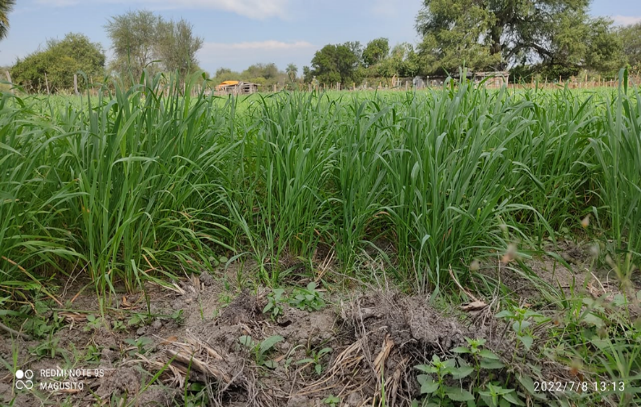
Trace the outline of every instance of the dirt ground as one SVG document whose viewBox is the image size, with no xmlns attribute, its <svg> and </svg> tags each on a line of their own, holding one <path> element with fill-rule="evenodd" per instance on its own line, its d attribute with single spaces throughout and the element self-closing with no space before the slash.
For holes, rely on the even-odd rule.
<svg viewBox="0 0 641 407">
<path fill-rule="evenodd" d="M 495 319 L 496 299 L 480 299 L 486 306 L 436 309 L 426 296 L 405 295 L 393 289 L 361 288 L 345 293 L 323 293 L 327 304 L 323 309 L 309 312 L 284 304 L 281 317 L 274 319 L 262 312 L 272 291 L 263 287 L 241 290 L 229 287 L 226 279 L 217 279 L 206 273 L 180 282 L 172 290 L 149 285 L 147 291 L 149 310 L 144 294 L 123 294 L 106 318 L 109 328 L 100 324 L 98 303 L 94 294 L 67 289 L 66 310 L 57 314 L 65 319 L 56 333 L 42 340 L 1 340 L 0 357 L 6 361 L 15 361 L 15 366 L 35 372 L 33 390 L 16 390 L 14 375 L 0 364 L 0 403 L 23 407 L 47 405 L 98 406 L 104 405 L 161 406 L 187 405 L 242 406 L 379 406 L 384 393 L 386 406 L 409 406 L 419 395 L 416 365 L 427 363 L 433 356 L 453 357 L 452 348 L 466 344 L 465 337 L 487 339 L 486 347 L 505 359 L 513 357 L 514 341 L 506 332 L 506 327 Z M 569 290 L 573 278 L 579 286 L 592 287 L 589 270 L 576 273 L 547 257 L 531 261 L 531 269 L 550 284 Z M 41 390 L 38 383 L 56 380 L 41 377 L 40 369 L 98 369 L 100 378 L 85 375 L 61 381 L 83 382 L 83 389 Z M 501 277 L 516 297 L 528 302 L 540 300 L 540 292 L 511 269 L 485 267 L 479 272 Z M 578 271 L 586 268 L 585 248 L 568 248 L 567 257 Z M 283 338 L 263 355 L 257 354 L 261 341 L 276 335 Z M 542 366 L 548 378 L 561 378 L 569 373 L 559 366 Z M 248 335 L 257 346 L 251 349 L 240 342 Z M 152 315 L 137 323 L 132 323 L 132 316 Z M 299 362 L 313 357 L 327 348 L 316 361 Z M 304 287 L 309 280 L 299 280 L 295 285 Z M 332 404 L 332 396 L 341 401 Z"/>
</svg>

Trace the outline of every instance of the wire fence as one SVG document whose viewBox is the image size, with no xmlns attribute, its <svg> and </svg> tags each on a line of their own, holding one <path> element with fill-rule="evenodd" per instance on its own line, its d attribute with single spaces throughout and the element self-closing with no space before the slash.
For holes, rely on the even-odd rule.
<svg viewBox="0 0 641 407">
<path fill-rule="evenodd" d="M 203 93 L 216 96 L 237 95 L 256 93 L 273 93 L 283 91 L 365 91 L 369 90 L 384 91 L 405 91 L 442 88 L 450 80 L 456 81 L 460 79 L 442 76 L 415 77 L 367 78 L 358 85 L 354 81 L 350 84 L 337 83 L 331 84 L 320 83 L 316 80 L 311 83 L 304 83 L 300 81 L 293 81 L 265 86 L 246 86 L 230 87 L 223 89 L 212 80 L 203 80 L 188 87 L 186 82 L 182 81 L 183 95 L 188 92 L 193 96 Z M 614 79 L 605 79 L 585 76 L 554 80 L 537 80 L 533 79 L 529 82 L 510 82 L 509 72 L 482 72 L 468 75 L 468 79 L 480 86 L 497 89 L 505 86 L 511 89 L 557 89 L 561 87 L 576 89 L 612 88 L 619 87 L 619 81 Z M 78 95 L 88 92 L 92 95 L 98 95 L 101 91 L 105 91 L 105 83 L 97 83 L 90 80 L 88 84 L 83 79 L 79 82 L 77 74 L 73 76 L 73 89 L 50 89 L 49 82 L 45 76 L 46 94 L 55 93 L 61 95 Z M 18 89 L 30 93 L 38 93 L 35 87 L 14 85 L 9 71 L 4 71 L 7 80 L 4 84 L 4 88 L 13 93 Z M 633 85 L 641 85 L 641 75 L 637 73 L 628 77 L 629 83 Z M 169 93 L 170 85 L 170 80 L 161 82 L 160 86 L 165 88 Z"/>
</svg>

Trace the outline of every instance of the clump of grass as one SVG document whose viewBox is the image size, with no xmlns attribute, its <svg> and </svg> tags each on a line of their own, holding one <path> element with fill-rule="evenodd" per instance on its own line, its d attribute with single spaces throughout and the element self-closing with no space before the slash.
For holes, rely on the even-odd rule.
<svg viewBox="0 0 641 407">
<path fill-rule="evenodd" d="M 145 280 L 171 278 L 183 270 L 195 273 L 216 267 L 218 256 L 254 256 L 261 279 L 276 286 L 295 260 L 309 264 L 319 243 L 332 249 L 345 273 L 373 251 L 383 252 L 401 281 L 413 280 L 416 291 L 438 291 L 451 286 L 450 265 L 462 284 L 470 279 L 469 262 L 499 255 L 517 244 L 529 249 L 555 239 L 561 228 L 575 229 L 588 212 L 598 217 L 603 240 L 612 240 L 610 254 L 623 277 L 632 274 L 641 252 L 641 185 L 640 99 L 638 93 L 577 92 L 569 90 L 512 92 L 488 90 L 466 81 L 429 92 L 340 94 L 294 93 L 221 98 L 195 94 L 168 76 L 143 77 L 139 84 L 127 90 L 115 83 L 105 84 L 98 97 L 62 98 L 0 94 L 0 287 L 15 296 L 20 288 L 38 287 L 43 277 L 83 269 L 101 294 L 114 292 L 119 284 L 130 290 L 143 288 Z"/>
<path fill-rule="evenodd" d="M 614 102 L 606 106 L 605 120 L 600 125 L 601 137 L 590 138 L 590 144 L 596 158 L 591 166 L 599 175 L 597 179 L 598 188 L 596 193 L 607 209 L 605 214 L 614 246 L 609 245 L 610 252 L 614 259 L 614 268 L 620 278 L 627 281 L 634 270 L 638 270 L 639 261 L 641 261 L 641 98 L 636 88 L 633 98 L 626 94 L 621 86 Z"/>
<path fill-rule="evenodd" d="M 209 265 L 216 248 L 227 247 L 222 238 L 228 230 L 220 223 L 217 208 L 219 201 L 209 188 L 219 182 L 226 153 L 233 145 L 220 136 L 225 120 L 215 117 L 219 107 L 203 95 L 180 97 L 176 83 L 169 83 L 165 89 L 160 89 L 162 76 L 158 76 L 126 91 L 116 85 L 112 95 L 106 87 L 97 99 L 87 98 L 81 106 L 76 101 L 60 104 L 48 99 L 41 101 L 50 117 L 43 118 L 19 98 L 3 94 L 1 109 L 4 123 L 0 146 L 10 153 L 1 160 L 3 173 L 2 228 L 0 234 L 2 257 L 7 263 L 29 275 L 29 270 L 42 276 L 44 264 L 63 272 L 71 271 L 60 266 L 59 259 L 67 260 L 62 266 L 84 268 L 102 295 L 115 291 L 116 284 L 123 284 L 127 289 L 142 288 L 144 281 L 162 274 L 171 279 L 180 266 L 194 273 Z M 3 273 L 0 284 L 8 285 L 7 273 Z"/>
</svg>

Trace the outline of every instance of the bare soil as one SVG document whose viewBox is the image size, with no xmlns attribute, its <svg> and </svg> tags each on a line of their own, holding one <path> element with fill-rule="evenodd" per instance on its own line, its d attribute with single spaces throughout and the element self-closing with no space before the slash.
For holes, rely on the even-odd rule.
<svg viewBox="0 0 641 407">
<path fill-rule="evenodd" d="M 387 406 L 408 406 L 419 394 L 415 365 L 427 363 L 435 355 L 444 358 L 457 356 L 450 350 L 466 343 L 465 337 L 487 339 L 486 347 L 508 362 L 514 358 L 515 340 L 507 332 L 507 327 L 492 317 L 496 312 L 496 300 L 484 299 L 485 307 L 445 311 L 434 307 L 426 296 L 410 296 L 391 290 L 363 289 L 343 294 L 325 295 L 328 306 L 312 313 L 283 304 L 283 315 L 274 320 L 262 312 L 270 290 L 265 288 L 229 292 L 223 279 L 217 280 L 206 274 L 185 280 L 170 290 L 149 286 L 146 294 L 124 294 L 107 317 L 108 327 L 89 322 L 87 315 L 99 316 L 97 298 L 92 292 L 75 295 L 73 288 L 68 290 L 69 309 L 56 312 L 64 318 L 64 327 L 45 339 L 26 341 L 22 339 L 0 341 L 0 358 L 12 362 L 15 354 L 18 367 L 36 372 L 34 390 L 15 390 L 13 373 L 0 365 L 0 403 L 24 407 L 47 405 L 98 406 L 109 405 L 156 406 L 186 405 L 186 396 L 195 405 L 232 406 L 321 406 L 328 396 L 339 396 L 342 406 L 380 405 L 383 387 Z M 39 377 L 39 370 L 52 368 L 102 369 L 102 377 L 79 377 L 84 384 L 83 390 L 48 391 L 37 389 L 38 383 L 49 379 Z M 574 278 L 584 287 L 588 272 L 576 274 L 549 257 L 531 263 L 531 269 L 546 281 L 566 288 Z M 484 270 L 490 275 L 499 275 L 515 294 L 533 301 L 541 293 L 509 267 Z M 278 364 L 273 369 L 261 364 L 254 353 L 240 343 L 239 337 L 250 336 L 257 343 L 274 335 L 284 338 L 264 357 Z M 541 366 L 547 378 L 563 378 L 569 374 L 562 365 Z M 318 360 L 323 370 L 318 374 L 313 363 L 297 363 L 328 347 L 332 350 Z M 152 316 L 139 325 L 129 326 L 135 313 Z M 523 361 L 513 374 L 526 369 L 531 355 L 521 353 L 517 356 Z"/>
</svg>

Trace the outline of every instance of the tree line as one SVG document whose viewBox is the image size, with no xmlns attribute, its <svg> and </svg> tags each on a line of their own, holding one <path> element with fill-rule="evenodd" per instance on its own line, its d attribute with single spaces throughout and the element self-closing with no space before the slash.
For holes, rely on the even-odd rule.
<svg viewBox="0 0 641 407">
<path fill-rule="evenodd" d="M 174 21 L 165 19 L 149 11 L 133 11 L 111 18 L 105 27 L 115 55 L 113 60 L 107 67 L 105 54 L 101 44 L 92 42 L 83 34 L 69 33 L 61 40 L 49 40 L 44 48 L 36 51 L 17 61 L 10 69 L 13 82 L 22 85 L 26 90 L 53 93 L 72 88 L 73 76 L 78 71 L 85 73 L 88 80 L 102 81 L 105 75 L 116 77 L 127 85 L 138 82 L 144 69 L 150 76 L 158 72 L 169 72 L 176 73 L 182 78 L 189 74 L 200 70 L 196 57 L 197 51 L 202 47 L 203 39 L 194 35 L 192 25 L 184 20 Z"/>
<path fill-rule="evenodd" d="M 391 46 L 387 38 L 377 38 L 364 45 L 358 42 L 326 45 L 316 52 L 309 66 L 303 66 L 301 76 L 296 65 L 290 63 L 283 72 L 274 63 L 257 63 L 238 73 L 226 68 L 218 69 L 212 79 L 217 83 L 227 80 L 243 80 L 257 83 L 268 89 L 277 84 L 295 89 L 303 83 L 346 86 L 359 85 L 367 79 L 456 74 L 461 66 L 473 71 L 510 71 L 512 80 L 554 79 L 586 74 L 613 77 L 621 66 L 627 65 L 637 72 L 641 70 L 641 23 L 625 27 L 616 27 L 610 19 L 589 17 L 588 11 L 590 0 L 425 0 L 416 18 L 415 27 L 421 39 L 417 44 L 403 43 Z M 81 34 L 70 33 L 61 40 L 48 40 L 45 47 L 17 60 L 10 70 L 13 81 L 29 90 L 55 92 L 71 88 L 74 73 L 82 70 L 92 80 L 102 79 L 105 75 L 117 77 L 126 84 L 137 83 L 144 69 L 147 73 L 168 72 L 177 73 L 181 78 L 200 69 L 195 55 L 203 44 L 203 39 L 193 34 L 193 25 L 183 20 L 167 20 L 149 11 L 131 11 L 110 19 L 105 27 L 114 52 L 114 59 L 107 66 L 103 47 Z M 0 0 L 0 40 L 5 36 L 9 27 L 7 16 L 15 0 Z"/>
<path fill-rule="evenodd" d="M 415 46 L 406 43 L 390 48 L 387 38 L 375 39 L 363 47 L 358 43 L 327 45 L 317 52 L 311 62 L 311 67 L 303 67 L 304 80 L 309 83 L 316 81 L 330 86 L 338 82 L 347 85 L 358 84 L 366 78 L 383 77 L 443 76 L 458 73 L 459 68 L 464 67 L 473 72 L 504 71 L 509 69 L 511 78 L 517 81 L 528 81 L 534 78 L 552 80 L 565 79 L 582 73 L 612 78 L 622 66 L 627 65 L 637 72 L 641 71 L 641 23 L 625 27 L 615 27 L 612 21 L 603 17 L 593 18 L 588 15 L 590 0 L 425 0 L 416 18 L 416 29 L 421 39 Z"/>
</svg>

